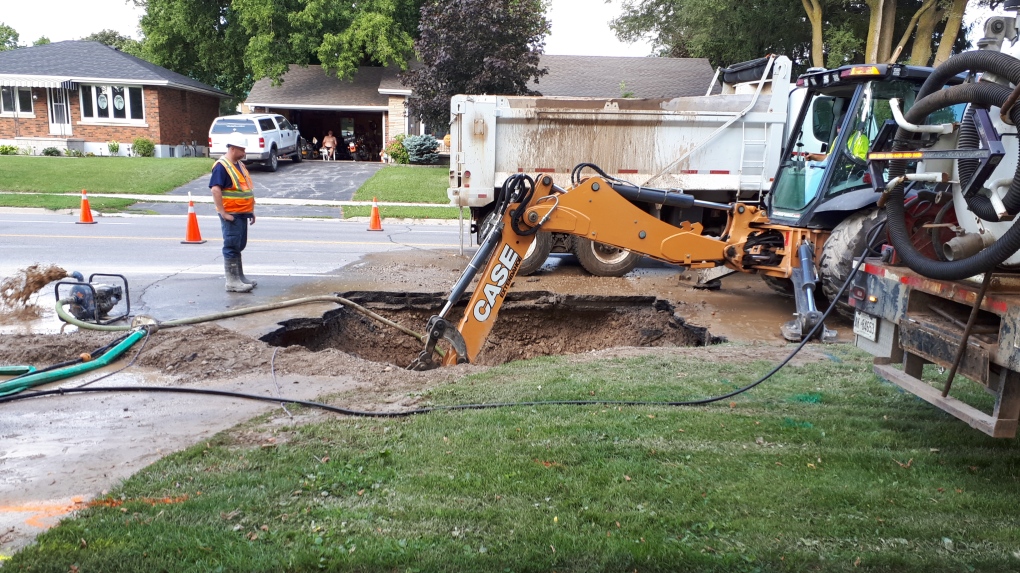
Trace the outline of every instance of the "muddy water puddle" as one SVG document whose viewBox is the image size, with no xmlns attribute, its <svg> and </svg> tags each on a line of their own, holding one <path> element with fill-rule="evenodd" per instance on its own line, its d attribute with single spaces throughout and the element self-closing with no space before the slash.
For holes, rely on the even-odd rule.
<svg viewBox="0 0 1020 573">
<path fill-rule="evenodd" d="M 494 365 L 541 356 L 573 354 L 615 347 L 674 347 L 701 346 L 723 342 L 723 338 L 712 335 L 707 328 L 687 323 L 670 302 L 651 296 L 564 295 L 541 291 L 509 292 L 493 329 L 475 363 L 482 365 Z M 279 329 L 260 339 L 274 346 L 302 346 L 316 352 L 334 349 L 368 360 L 407 367 L 424 347 L 422 343 L 351 308 L 343 307 L 325 313 L 319 318 L 301 318 L 284 321 Z M 417 293 L 356 291 L 338 294 L 416 332 L 423 332 L 428 319 L 439 312 L 445 301 L 440 293 Z M 447 318 L 456 322 L 464 311 L 462 305 L 454 308 Z"/>
</svg>

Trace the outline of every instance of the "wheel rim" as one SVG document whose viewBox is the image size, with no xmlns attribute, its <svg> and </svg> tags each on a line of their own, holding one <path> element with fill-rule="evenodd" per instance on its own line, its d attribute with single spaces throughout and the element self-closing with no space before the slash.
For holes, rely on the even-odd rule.
<svg viewBox="0 0 1020 573">
<path fill-rule="evenodd" d="M 623 263 L 630 255 L 630 251 L 592 241 L 591 244 L 592 253 L 601 263 L 609 265 Z"/>
<path fill-rule="evenodd" d="M 274 152 L 271 157 L 271 167 L 276 168 L 278 164 L 278 158 Z"/>
</svg>

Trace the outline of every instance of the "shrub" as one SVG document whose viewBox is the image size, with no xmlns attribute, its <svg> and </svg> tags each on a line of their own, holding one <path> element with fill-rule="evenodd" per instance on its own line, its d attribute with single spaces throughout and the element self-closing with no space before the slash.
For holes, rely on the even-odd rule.
<svg viewBox="0 0 1020 573">
<path fill-rule="evenodd" d="M 403 134 L 398 134 L 395 138 L 390 140 L 387 145 L 385 151 L 391 157 L 395 163 L 402 164 L 407 164 L 410 162 L 407 149 L 404 146 L 403 142 L 406 136 Z"/>
<path fill-rule="evenodd" d="M 21 155 L 28 156 L 33 154 L 33 148 L 29 146 L 24 146 L 26 147 L 22 147 L 18 148 L 18 154 Z"/>
<path fill-rule="evenodd" d="M 47 156 L 61 156 L 62 154 L 61 150 L 55 147 L 48 147 L 43 149 L 42 155 Z"/>
<path fill-rule="evenodd" d="M 111 155 L 115 155 L 119 153 L 120 146 L 119 142 L 115 141 L 111 141 L 106 144 Z"/>
<path fill-rule="evenodd" d="M 434 164 L 438 162 L 439 157 L 436 151 L 438 147 L 439 143 L 437 139 L 431 135 L 419 135 L 407 137 L 403 141 L 403 145 L 407 150 L 410 163 L 415 164 Z"/>
<path fill-rule="evenodd" d="M 16 155 L 19 151 L 17 147 L 12 145 L 0 145 L 0 155 Z"/>
<path fill-rule="evenodd" d="M 135 154 L 142 157 L 150 157 L 154 156 L 155 149 L 155 145 L 153 141 L 147 138 L 136 138 L 133 142 L 133 149 Z"/>
<path fill-rule="evenodd" d="M 68 157 L 83 157 L 85 156 L 84 152 L 74 149 L 67 149 L 66 153 Z"/>
</svg>

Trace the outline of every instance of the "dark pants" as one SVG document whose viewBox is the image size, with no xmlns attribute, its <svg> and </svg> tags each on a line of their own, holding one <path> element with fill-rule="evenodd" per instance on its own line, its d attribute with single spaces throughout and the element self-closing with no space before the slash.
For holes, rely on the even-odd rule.
<svg viewBox="0 0 1020 573">
<path fill-rule="evenodd" d="M 223 238 L 223 245 L 222 252 L 224 259 L 237 259 L 241 257 L 241 252 L 246 247 L 249 221 L 252 217 L 252 213 L 230 213 L 234 216 L 234 221 L 228 221 L 221 216 L 220 219 Z"/>
</svg>

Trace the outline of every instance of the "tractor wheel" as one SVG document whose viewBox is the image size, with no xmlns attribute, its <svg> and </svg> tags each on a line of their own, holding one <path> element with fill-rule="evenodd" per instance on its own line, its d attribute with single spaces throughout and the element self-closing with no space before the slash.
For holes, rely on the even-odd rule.
<svg viewBox="0 0 1020 573">
<path fill-rule="evenodd" d="M 518 276 L 527 276 L 537 271 L 546 261 L 553 247 L 553 241 L 550 233 L 540 231 L 535 235 L 535 239 L 531 244 L 522 261 L 518 271 Z"/>
<path fill-rule="evenodd" d="M 822 294 L 831 302 L 836 301 L 836 311 L 844 317 L 853 318 L 854 310 L 847 302 L 848 293 L 845 291 L 838 301 L 836 296 L 850 275 L 854 265 L 854 258 L 862 255 L 866 247 L 867 235 L 884 214 L 884 211 L 876 208 L 870 208 L 854 214 L 838 224 L 824 244 L 819 264 L 819 270 Z"/>
<path fill-rule="evenodd" d="M 787 298 L 794 298 L 794 287 L 793 283 L 790 279 L 777 277 L 761 274 L 761 277 L 771 290 Z"/>
<path fill-rule="evenodd" d="M 573 251 L 582 267 L 595 276 L 608 277 L 620 277 L 631 271 L 643 256 L 625 249 L 621 249 L 600 243 L 581 237 L 575 237 Z"/>
</svg>

